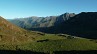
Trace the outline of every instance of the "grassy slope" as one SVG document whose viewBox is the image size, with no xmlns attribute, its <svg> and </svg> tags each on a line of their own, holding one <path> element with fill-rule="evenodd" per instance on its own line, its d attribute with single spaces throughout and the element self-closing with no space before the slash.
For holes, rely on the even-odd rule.
<svg viewBox="0 0 97 54">
<path fill-rule="evenodd" d="M 36 34 L 38 33 L 28 31 L 17 26 L 9 22 L 2 17 L 0 15 L 0 45 L 6 45 L 11 44 L 11 45 L 16 44 L 20 44 L 28 42 L 33 41 L 33 38 L 39 35 Z M 6 46 L 4 46 L 4 47 L 5 47 Z"/>
<path fill-rule="evenodd" d="M 62 39 L 64 40 L 54 40 L 46 42 L 42 42 L 41 44 L 41 42 L 37 43 L 38 42 L 31 43 L 26 45 L 25 47 L 28 47 L 24 49 L 29 49 L 35 51 L 45 52 L 56 51 L 62 51 L 75 50 L 97 50 L 97 44 L 89 41 L 88 40 L 78 39 L 71 39 L 73 40 L 69 39 L 71 40 L 65 39 L 66 40 Z"/>
<path fill-rule="evenodd" d="M 15 45 L 11 46 L 9 43 L 8 47 L 6 44 L 5 47 L 1 47 L 3 46 L 1 44 L 0 49 L 5 49 L 18 50 L 29 50 L 39 52 L 47 52 L 60 51 L 64 51 L 77 50 L 97 50 L 97 43 L 89 40 L 90 39 L 78 38 L 68 39 L 65 37 L 61 37 L 56 35 L 56 36 L 53 34 L 47 34 L 44 36 L 37 37 L 35 38 L 37 39 L 32 42 L 27 43 L 25 44 L 19 45 Z M 49 41 L 39 42 L 36 41 L 39 40 L 46 40 L 44 39 L 49 39 Z"/>
</svg>

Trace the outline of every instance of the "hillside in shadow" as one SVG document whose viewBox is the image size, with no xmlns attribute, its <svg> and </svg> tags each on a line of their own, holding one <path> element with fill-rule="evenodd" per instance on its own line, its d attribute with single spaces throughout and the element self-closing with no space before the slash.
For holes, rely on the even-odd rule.
<svg viewBox="0 0 97 54">
<path fill-rule="evenodd" d="M 59 33 L 64 33 L 77 36 L 81 37 L 88 38 L 96 39 L 97 37 L 97 12 L 83 12 L 79 14 L 78 14 L 73 17 L 72 17 L 69 19 L 63 22 L 61 22 L 61 23 L 51 27 L 45 27 L 33 28 L 29 28 L 29 30 L 39 31 L 47 33 L 56 33 L 54 34 Z"/>
<path fill-rule="evenodd" d="M 0 54 L 45 54 L 42 52 L 37 52 L 29 51 L 17 50 L 19 51 L 11 50 L 0 50 Z"/>
<path fill-rule="evenodd" d="M 25 50 L 27 51 L 20 50 L 16 51 L 12 50 L 0 50 L 0 54 L 96 54 L 97 52 L 96 50 L 92 50 L 84 51 L 74 51 L 76 50 L 72 51 L 62 51 L 50 52 L 46 53 L 42 52 L 36 52 Z"/>
<path fill-rule="evenodd" d="M 97 52 L 96 50 L 92 50 L 84 51 L 77 51 L 73 50 L 75 51 L 58 51 L 54 53 L 57 54 L 96 54 Z"/>
</svg>

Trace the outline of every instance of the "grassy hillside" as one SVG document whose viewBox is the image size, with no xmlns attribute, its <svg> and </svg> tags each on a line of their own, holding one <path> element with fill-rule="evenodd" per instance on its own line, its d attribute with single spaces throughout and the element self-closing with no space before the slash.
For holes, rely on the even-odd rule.
<svg viewBox="0 0 97 54">
<path fill-rule="evenodd" d="M 31 32 L 21 28 L 15 25 L 14 25 L 6 20 L 2 17 L 0 17 L 0 43 L 5 44 L 10 44 L 8 43 L 12 44 L 23 43 L 29 41 L 27 42 L 32 41 L 33 41 L 33 37 L 39 36 L 38 35 L 34 33 L 36 32 Z"/>
<path fill-rule="evenodd" d="M 40 42 L 36 42 L 35 40 L 35 42 L 24 45 L 25 47 L 25 48 L 21 47 L 21 49 L 25 49 L 28 50 L 26 49 L 30 50 L 40 52 L 44 52 L 57 51 L 64 51 L 77 50 L 97 50 L 97 43 L 93 42 L 88 39 L 78 38 L 67 39 L 66 37 L 59 37 L 61 36 L 57 37 L 59 36 L 55 37 L 53 38 L 55 39 L 51 39 L 54 37 L 49 38 L 48 37 L 44 37 L 40 38 L 43 40 L 44 39 L 45 41 L 45 38 L 50 40 L 46 41 Z M 27 47 L 28 48 L 26 48 L 26 47 Z"/>
<path fill-rule="evenodd" d="M 17 44 L 5 44 L 5 45 L 1 43 L 0 44 L 0 50 L 25 50 L 23 51 L 28 50 L 32 51 L 37 52 L 52 53 L 56 51 L 70 51 L 75 50 L 80 51 L 83 50 L 81 51 L 90 50 L 97 50 L 97 43 L 94 41 L 89 40 L 91 39 L 87 39 L 73 36 L 75 37 L 73 38 L 67 38 L 72 36 L 68 35 L 65 34 L 65 36 L 61 36 L 57 34 L 44 34 L 46 35 L 41 35 L 37 37 L 36 38 L 34 41 L 25 43 Z"/>
</svg>

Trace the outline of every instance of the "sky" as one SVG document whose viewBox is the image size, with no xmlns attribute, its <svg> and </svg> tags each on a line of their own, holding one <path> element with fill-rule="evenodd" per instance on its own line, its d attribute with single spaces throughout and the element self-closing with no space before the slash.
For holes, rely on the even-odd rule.
<svg viewBox="0 0 97 54">
<path fill-rule="evenodd" d="M 40 17 L 53 16 L 60 15 L 67 12 L 72 13 L 88 12 L 97 12 L 97 0 L 0 0 L 0 16 L 4 17 L 6 19 L 20 18 L 27 17 L 36 16 Z"/>
</svg>

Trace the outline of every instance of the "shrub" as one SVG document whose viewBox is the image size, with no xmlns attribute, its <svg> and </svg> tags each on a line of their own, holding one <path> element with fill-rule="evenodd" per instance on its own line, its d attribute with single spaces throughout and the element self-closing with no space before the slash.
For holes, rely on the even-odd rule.
<svg viewBox="0 0 97 54">
<path fill-rule="evenodd" d="M 73 39 L 75 37 L 71 36 L 67 36 L 67 39 Z"/>
</svg>

